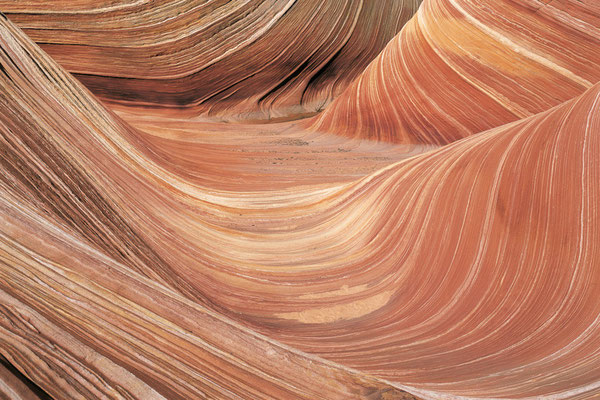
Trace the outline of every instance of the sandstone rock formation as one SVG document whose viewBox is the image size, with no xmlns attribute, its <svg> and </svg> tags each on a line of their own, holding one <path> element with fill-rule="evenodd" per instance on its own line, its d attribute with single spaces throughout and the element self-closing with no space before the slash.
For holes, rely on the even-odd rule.
<svg viewBox="0 0 600 400">
<path fill-rule="evenodd" d="M 193 115 L 206 114 L 228 119 L 287 118 L 320 110 L 346 87 L 399 31 L 416 10 L 421 0 L 352 0 L 330 1 L 313 0 L 155 1 L 26 1 L 0 1 L 1 10 L 56 60 L 100 97 L 110 100 L 185 108 Z"/>
<path fill-rule="evenodd" d="M 310 124 L 313 129 L 354 137 L 369 138 L 399 143 L 445 144 L 494 127 L 539 113 L 580 94 L 600 80 L 600 31 L 598 21 L 600 6 L 595 1 L 483 0 L 429 0 L 424 2 L 418 13 L 345 92 Z"/>
<path fill-rule="evenodd" d="M 69 31 L 51 40 L 74 42 L 60 51 L 47 42 L 51 32 L 79 19 L 108 24 L 131 18 L 159 25 L 134 37 L 152 44 L 167 22 L 192 30 L 187 19 L 220 2 L 106 3 L 91 11 L 89 0 L 80 0 L 53 14 L 44 1 L 6 4 L 10 18 L 0 18 L 0 315 L 0 394 L 16 397 L 90 398 L 399 399 L 586 399 L 600 396 L 600 144 L 600 86 L 598 75 L 600 8 L 591 2 L 568 1 L 426 0 L 407 26 L 339 97 L 318 116 L 291 122 L 230 124 L 198 117 L 201 103 L 178 109 L 151 90 L 187 96 L 178 82 L 152 83 L 151 73 L 179 68 L 168 58 L 121 93 L 102 61 L 116 56 L 108 51 L 82 57 L 81 68 L 98 69 L 91 81 L 76 70 L 77 44 L 94 37 Z M 381 30 L 404 18 L 401 4 L 381 10 L 370 2 L 294 2 L 324 7 L 323 14 L 302 6 L 298 12 L 327 20 L 326 8 L 361 6 L 355 26 L 382 24 Z M 212 104 L 229 116 L 254 112 L 261 89 L 279 80 L 267 77 L 232 104 L 217 96 Z M 348 74 L 314 87 L 318 101 L 335 96 L 331 88 L 364 68 L 339 59 Z M 266 24 L 276 17 L 267 15 L 284 2 L 230 2 L 227 6 L 271 6 L 252 15 Z M 213 57 L 199 44 L 178 52 L 183 60 Z M 96 33 L 108 42 L 129 43 L 108 29 Z M 116 73 L 137 72 L 135 53 Z M 297 97 L 291 103 L 273 101 L 268 115 L 290 104 L 307 104 Z M 316 21 L 305 29 L 339 26 Z M 298 51 L 314 51 L 317 46 L 305 44 Z M 201 12 L 211 22 L 215 12 Z M 213 79 L 226 78 L 213 70 Z"/>
</svg>

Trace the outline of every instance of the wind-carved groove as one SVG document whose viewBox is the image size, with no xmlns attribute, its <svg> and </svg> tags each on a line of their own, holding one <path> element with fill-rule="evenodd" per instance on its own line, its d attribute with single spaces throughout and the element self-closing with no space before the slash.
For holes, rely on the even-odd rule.
<svg viewBox="0 0 600 400">
<path fill-rule="evenodd" d="M 22 384 L 20 388 L 20 391 L 24 392 L 31 396 L 30 399 L 48 400 L 52 400 L 52 398 L 38 386 L 26 376 L 22 374 L 19 370 L 12 365 L 4 358 L 0 355 L 0 370 L 3 370 L 0 376 L 0 380 L 6 381 L 10 379 L 11 381 L 15 379 Z M 14 385 L 19 385 L 15 381 Z"/>
</svg>

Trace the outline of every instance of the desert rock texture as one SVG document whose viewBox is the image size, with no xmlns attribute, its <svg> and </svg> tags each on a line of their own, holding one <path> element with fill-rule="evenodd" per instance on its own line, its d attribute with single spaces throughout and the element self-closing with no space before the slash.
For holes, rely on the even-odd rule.
<svg viewBox="0 0 600 400">
<path fill-rule="evenodd" d="M 600 3 L 594 0 L 322 0 L 0 1 L 0 273 L 0 398 L 15 399 L 555 399 L 600 398 Z"/>
</svg>

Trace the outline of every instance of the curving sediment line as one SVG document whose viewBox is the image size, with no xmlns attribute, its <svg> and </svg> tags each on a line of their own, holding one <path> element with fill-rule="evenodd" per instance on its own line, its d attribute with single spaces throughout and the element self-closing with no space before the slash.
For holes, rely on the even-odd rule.
<svg viewBox="0 0 600 400">
<path fill-rule="evenodd" d="M 357 79 L 322 113 L 306 124 L 312 129 L 352 137 L 369 138 L 397 143 L 446 144 L 473 134 L 544 111 L 578 95 L 600 80 L 600 55 L 597 50 L 600 43 L 600 9 L 597 3 L 572 0 L 551 1 L 425 0 L 415 16 Z"/>
<path fill-rule="evenodd" d="M 317 0 L 153 1 L 100 2 L 87 0 L 78 2 L 0 1 L 0 9 L 59 63 L 103 99 L 120 102 L 185 109 L 188 115 L 207 115 L 221 119 L 263 120 L 273 118 L 293 118 L 321 110 L 350 83 L 394 36 L 417 9 L 420 0 L 389 0 L 377 1 L 351 0 L 322 2 Z"/>
<path fill-rule="evenodd" d="M 145 135 L 109 110 L 10 23 L 1 19 L 0 127 L 4 176 L 0 177 L 2 217 L 1 286 L 4 341 L 0 353 L 40 386 L 58 396 L 207 397 L 280 398 L 402 398 L 404 389 L 423 398 L 591 398 L 600 395 L 600 269 L 600 217 L 597 202 L 600 197 L 600 84 L 577 88 L 573 98 L 554 106 L 549 101 L 542 112 L 390 165 L 354 180 L 344 174 L 321 186 L 312 181 L 264 190 L 247 183 L 218 189 L 199 167 L 194 177 L 171 161 L 185 149 L 175 147 L 152 157 L 147 135 L 160 137 L 162 124 Z"/>
</svg>

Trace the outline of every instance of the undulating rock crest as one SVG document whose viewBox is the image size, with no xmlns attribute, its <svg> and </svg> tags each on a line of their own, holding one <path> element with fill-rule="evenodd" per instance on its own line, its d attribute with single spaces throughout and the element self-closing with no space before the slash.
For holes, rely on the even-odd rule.
<svg viewBox="0 0 600 400">
<path fill-rule="evenodd" d="M 398 143 L 447 144 L 476 133 L 544 111 L 581 93 L 600 80 L 600 3 L 596 1 L 562 0 L 547 1 L 533 0 L 425 0 L 416 15 L 369 66 L 361 76 L 327 109 L 308 124 L 315 130 L 332 132 L 350 137 L 370 138 Z"/>
<path fill-rule="evenodd" d="M 172 110 L 101 101 L 33 42 L 6 18 L 0 18 L 0 134 L 0 393 L 34 393 L 37 388 L 56 398 L 132 398 L 483 399 L 583 399 L 600 397 L 600 142 L 600 88 L 588 63 L 598 56 L 600 45 L 593 37 L 600 10 L 586 2 L 556 0 L 543 7 L 536 2 L 425 1 L 417 14 L 363 75 L 322 114 L 322 124 L 345 112 L 348 124 L 314 125 L 315 120 L 247 125 L 201 121 Z M 389 111 L 408 118 L 417 109 L 436 130 L 392 130 L 361 125 L 361 113 L 371 113 L 379 88 L 415 95 L 400 110 L 402 96 L 379 100 L 381 123 L 391 127 L 399 121 L 385 118 Z M 492 94 L 468 90 L 457 76 L 504 91 L 510 104 L 528 112 L 503 114 Z M 405 44 L 423 59 L 411 86 L 398 85 Z M 435 61 L 443 52 L 432 44 L 442 33 L 463 63 L 451 65 Z M 473 123 L 454 137 L 441 117 Z M 533 58 L 533 44 L 546 39 L 546 57 Z M 440 97 L 420 91 L 431 84 L 437 70 Z M 479 62 L 468 57 L 468 45 L 481 49 Z M 376 66 L 381 66 L 377 86 L 367 85 Z M 98 6 L 101 13 L 119 6 L 112 3 Z M 36 8 L 45 5 L 28 3 L 33 22 Z M 506 73 L 509 65 L 518 66 L 509 80 Z M 339 108 L 350 97 L 354 108 Z M 470 77 L 456 65 L 473 68 Z M 484 52 L 492 37 L 499 42 Z M 475 24 L 475 14 L 489 25 Z M 421 54 L 427 42 L 435 49 Z M 183 8 L 190 2 L 165 4 Z"/>
<path fill-rule="evenodd" d="M 194 115 L 203 114 L 228 119 L 292 118 L 322 109 L 349 84 L 400 30 L 417 9 L 421 0 L 340 0 L 332 1 L 310 0 L 249 0 L 106 1 L 88 0 L 80 1 L 0 0 L 0 9 L 56 60 L 95 93 L 104 99 L 157 106 L 182 107 Z"/>
<path fill-rule="evenodd" d="M 125 142 L 131 129 L 98 103 L 82 85 L 72 79 L 4 17 L 0 17 L 0 99 L 0 140 L 2 151 L 0 250 L 0 350 L 2 357 L 55 398 L 286 398 L 414 398 L 396 385 L 291 348 L 259 334 L 215 312 L 216 307 L 185 281 L 194 279 L 194 270 L 185 280 L 169 267 L 171 261 L 162 258 L 131 224 L 119 214 L 125 208 L 132 212 L 141 198 L 152 204 L 151 194 L 166 195 L 177 186 L 167 172 L 162 177 L 134 168 L 136 155 Z M 14 373 L 0 367 L 0 393 L 31 395 Z M 176 202 L 187 201 L 196 218 L 205 201 L 179 193 L 172 197 Z M 158 229 L 148 213 L 146 229 Z M 126 192 L 129 200 L 118 197 Z"/>
</svg>

